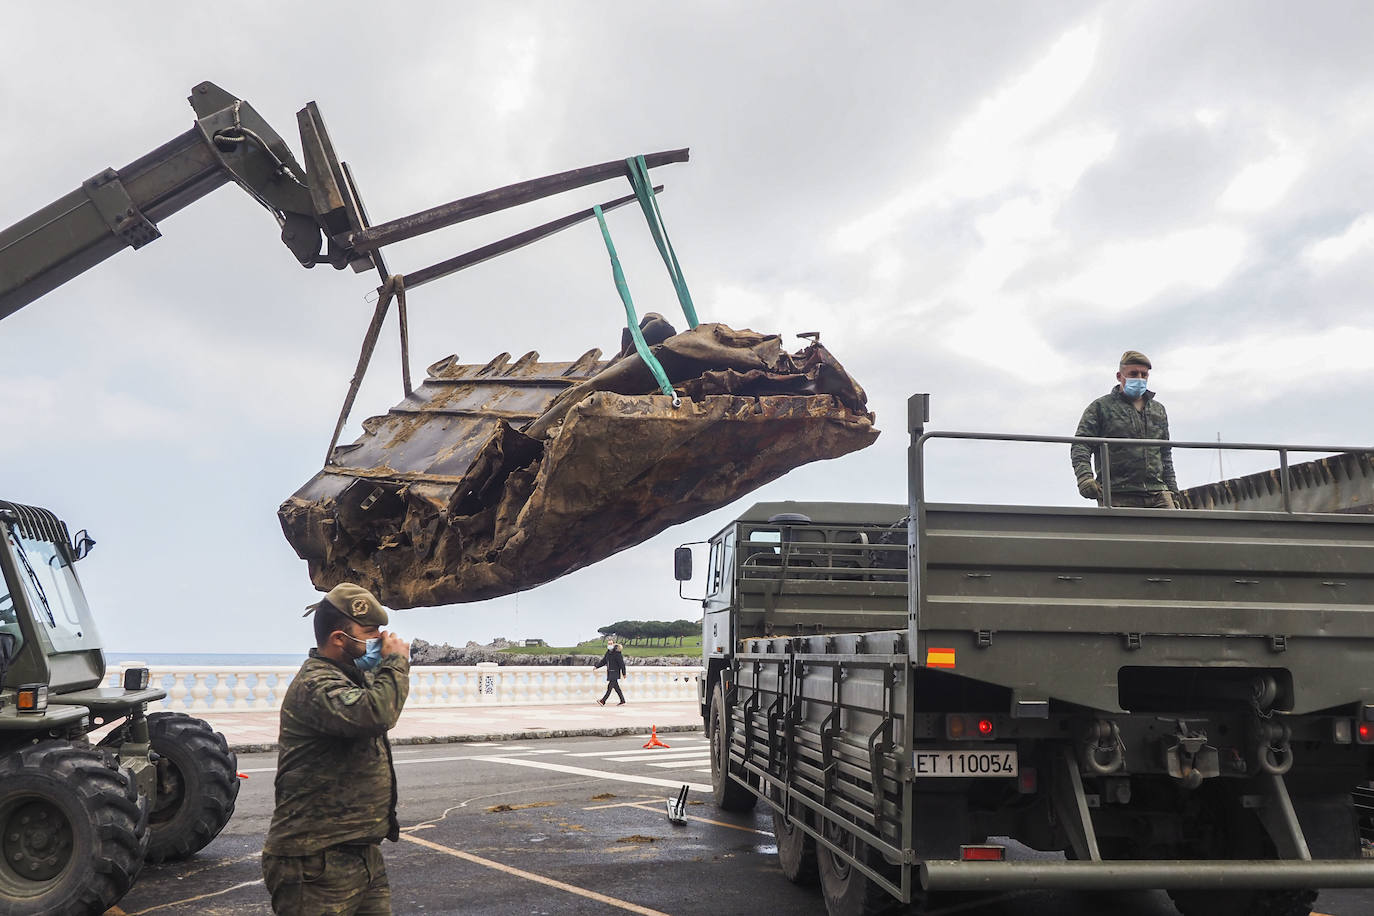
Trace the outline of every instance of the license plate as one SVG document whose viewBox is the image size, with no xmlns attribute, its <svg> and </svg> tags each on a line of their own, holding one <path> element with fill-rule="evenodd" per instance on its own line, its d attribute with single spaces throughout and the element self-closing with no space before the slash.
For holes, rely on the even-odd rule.
<svg viewBox="0 0 1374 916">
<path fill-rule="evenodd" d="M 987 748 L 976 750 L 941 749 L 923 750 L 914 752 L 913 775 L 918 778 L 945 777 L 963 778 L 968 777 L 1016 777 L 1018 773 L 1018 755 L 1015 749 Z"/>
</svg>

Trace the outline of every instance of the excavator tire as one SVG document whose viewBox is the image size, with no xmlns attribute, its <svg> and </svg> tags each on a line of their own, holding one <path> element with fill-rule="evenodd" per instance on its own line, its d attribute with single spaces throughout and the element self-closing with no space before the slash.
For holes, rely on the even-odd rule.
<svg viewBox="0 0 1374 916">
<path fill-rule="evenodd" d="M 157 770 L 157 796 L 152 802 L 147 860 L 153 863 L 188 858 L 209 844 L 220 832 L 233 814 L 239 789 L 236 755 L 229 749 L 225 738 L 204 721 L 179 712 L 158 712 L 147 717 L 151 747 Z M 124 725 L 105 736 L 100 745 L 109 746 L 124 743 Z"/>
<path fill-rule="evenodd" d="M 100 916 L 125 895 L 143 866 L 149 830 L 149 805 L 139 794 L 134 778 L 110 753 L 54 739 L 18 748 L 0 757 L 0 911 L 15 916 L 62 913 L 71 916 Z"/>
</svg>

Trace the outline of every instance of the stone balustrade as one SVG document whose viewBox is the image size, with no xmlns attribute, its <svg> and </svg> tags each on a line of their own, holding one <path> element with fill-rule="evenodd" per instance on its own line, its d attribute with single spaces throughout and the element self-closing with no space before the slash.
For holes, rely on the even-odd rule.
<svg viewBox="0 0 1374 916">
<path fill-rule="evenodd" d="M 473 666 L 413 666 L 410 673 L 411 691 L 406 704 L 408 708 L 582 704 L 598 699 L 605 688 L 604 671 L 585 666 L 500 666 L 489 663 Z M 168 691 L 167 699 L 149 705 L 153 711 L 163 710 L 192 712 L 273 710 L 279 708 L 282 697 L 298 666 L 262 666 L 258 667 L 150 665 L 150 685 Z M 633 701 L 695 701 L 701 669 L 697 666 L 669 667 L 631 666 L 622 687 Z M 105 686 L 120 686 L 125 668 L 139 666 L 135 663 L 112 666 L 107 673 Z"/>
</svg>

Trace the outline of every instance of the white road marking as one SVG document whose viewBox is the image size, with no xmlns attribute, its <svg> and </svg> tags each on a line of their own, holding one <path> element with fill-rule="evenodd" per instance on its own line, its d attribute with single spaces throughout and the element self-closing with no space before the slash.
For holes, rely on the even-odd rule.
<svg viewBox="0 0 1374 916">
<path fill-rule="evenodd" d="M 700 763 L 707 762 L 699 758 L 695 758 L 687 760 L 682 760 L 658 762 L 648 763 L 647 765 L 652 767 L 668 769 L 679 769 L 693 767 L 691 768 L 699 767 Z M 698 768 L 696 771 L 701 772 Z"/>
<path fill-rule="evenodd" d="M 688 814 L 687 819 L 760 835 L 773 838 L 775 834 L 770 830 L 760 830 L 756 828 L 725 822 Z M 633 803 L 625 806 L 653 813 L 661 813 L 661 807 L 650 803 Z"/>
<path fill-rule="evenodd" d="M 593 776 L 608 780 L 678 789 L 684 784 L 679 780 L 671 780 L 577 767 L 543 761 L 511 757 L 493 756 L 482 758 L 487 761 L 578 775 Z M 711 785 L 688 784 L 690 790 L 705 793 L 713 792 Z"/>
<path fill-rule="evenodd" d="M 402 839 L 429 849 L 514 876 L 518 877 L 644 916 L 668 916 L 668 914 L 536 874 L 433 842 L 426 839 L 403 833 Z"/>
<path fill-rule="evenodd" d="M 393 766 L 401 766 L 417 764 L 455 762 L 461 761 L 497 759 L 495 754 L 471 754 L 463 755 L 393 759 Z M 275 767 L 241 769 L 237 771 L 246 774 L 275 772 Z M 522 749 L 515 753 L 521 754 L 536 753 L 549 753 L 545 751 L 534 751 Z"/>
<path fill-rule="evenodd" d="M 710 748 L 693 748 L 678 750 L 665 750 L 659 749 L 607 755 L 603 759 L 615 762 L 631 762 L 642 760 L 675 759 L 687 756 L 701 757 L 705 755 L 709 758 Z"/>
<path fill-rule="evenodd" d="M 223 895 L 247 887 L 263 884 L 263 878 L 251 881 L 243 882 L 220 890 L 183 899 L 160 904 L 130 913 L 125 916 L 139 916 L 161 910 Z"/>
</svg>

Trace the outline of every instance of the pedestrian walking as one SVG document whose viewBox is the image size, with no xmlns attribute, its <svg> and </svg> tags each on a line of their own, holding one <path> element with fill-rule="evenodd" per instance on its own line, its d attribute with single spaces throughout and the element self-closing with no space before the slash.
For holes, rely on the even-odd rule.
<svg viewBox="0 0 1374 916">
<path fill-rule="evenodd" d="M 603 707 L 613 690 L 619 698 L 618 705 L 625 705 L 625 697 L 619 684 L 620 678 L 628 676 L 621 645 L 616 643 L 610 643 L 604 655 L 593 667 L 597 669 L 606 667 L 607 689 L 601 698 L 596 702 Z"/>
</svg>

